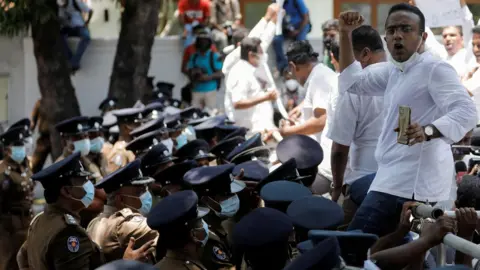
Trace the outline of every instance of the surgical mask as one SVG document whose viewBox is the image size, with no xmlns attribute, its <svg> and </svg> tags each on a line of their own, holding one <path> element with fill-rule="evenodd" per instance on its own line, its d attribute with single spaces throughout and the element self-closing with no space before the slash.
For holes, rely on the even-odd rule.
<svg viewBox="0 0 480 270">
<path fill-rule="evenodd" d="M 171 138 L 167 138 L 169 139 L 163 140 L 161 142 L 168 150 L 171 155 L 172 153 L 174 144 L 172 139 Z"/>
<path fill-rule="evenodd" d="M 90 205 L 93 201 L 95 192 L 95 189 L 93 184 L 91 181 L 87 181 L 82 187 L 86 193 L 82 199 L 80 200 L 82 203 L 86 208 L 90 206 Z"/>
<path fill-rule="evenodd" d="M 139 198 L 141 201 L 142 205 L 140 209 L 138 209 L 139 213 L 145 216 L 150 212 L 152 205 L 152 196 L 150 192 L 148 191 L 144 192 Z"/>
<path fill-rule="evenodd" d="M 90 152 L 95 153 L 100 153 L 104 144 L 104 138 L 102 137 L 98 137 L 90 141 Z"/>
<path fill-rule="evenodd" d="M 406 65 L 415 61 L 415 59 L 419 56 L 418 52 L 415 52 L 409 59 L 403 62 L 399 62 L 397 61 L 392 58 L 390 60 L 397 68 L 403 72 L 405 69 Z"/>
<path fill-rule="evenodd" d="M 11 159 L 20 164 L 21 163 L 23 162 L 26 156 L 26 150 L 25 146 L 12 146 L 11 149 Z"/>
<path fill-rule="evenodd" d="M 221 208 L 221 212 L 216 212 L 215 210 L 215 214 L 219 217 L 233 217 L 238 211 L 240 207 L 240 201 L 237 195 L 234 195 L 228 199 L 221 202 L 220 204 Z"/>
<path fill-rule="evenodd" d="M 188 140 L 186 134 L 183 133 L 179 135 L 176 139 L 177 145 L 177 149 L 181 148 L 183 146 L 188 143 Z"/>
<path fill-rule="evenodd" d="M 202 225 L 206 235 L 204 239 L 202 240 L 196 240 L 200 242 L 202 247 L 204 247 L 208 241 L 209 239 L 209 230 L 208 225 L 202 218 Z"/>
<path fill-rule="evenodd" d="M 80 152 L 82 156 L 86 156 L 89 152 L 90 150 L 90 140 L 88 139 L 84 139 L 76 141 L 73 142 L 74 148 L 74 152 Z"/>
<path fill-rule="evenodd" d="M 186 127 L 182 133 L 183 133 L 187 136 L 187 140 L 190 141 L 192 141 L 196 139 L 196 133 L 193 127 L 193 126 L 190 125 Z"/>
<path fill-rule="evenodd" d="M 293 79 L 290 79 L 285 82 L 285 83 L 287 90 L 292 91 L 293 91 L 297 90 L 299 85 L 297 81 Z"/>
</svg>

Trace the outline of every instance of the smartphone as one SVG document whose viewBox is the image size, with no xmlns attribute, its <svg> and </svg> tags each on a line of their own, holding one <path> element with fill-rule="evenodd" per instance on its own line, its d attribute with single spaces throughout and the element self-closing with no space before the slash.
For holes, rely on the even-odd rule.
<svg viewBox="0 0 480 270">
<path fill-rule="evenodd" d="M 470 146 L 462 145 L 451 145 L 452 153 L 455 155 L 469 155 L 471 152 L 472 151 Z"/>
<path fill-rule="evenodd" d="M 397 143 L 408 145 L 409 141 L 408 137 L 405 135 L 409 125 L 410 125 L 411 121 L 411 111 L 410 107 L 406 106 L 399 106 L 399 112 L 398 123 L 399 131 L 397 137 Z"/>
</svg>

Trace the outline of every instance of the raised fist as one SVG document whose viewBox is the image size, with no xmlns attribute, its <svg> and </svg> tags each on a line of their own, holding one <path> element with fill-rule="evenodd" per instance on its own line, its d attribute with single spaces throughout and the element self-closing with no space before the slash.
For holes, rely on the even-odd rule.
<svg viewBox="0 0 480 270">
<path fill-rule="evenodd" d="M 351 32 L 362 25 L 364 21 L 364 19 L 362 15 L 361 16 L 359 12 L 353 11 L 346 11 L 341 13 L 339 17 L 340 31 L 344 31 Z"/>
</svg>

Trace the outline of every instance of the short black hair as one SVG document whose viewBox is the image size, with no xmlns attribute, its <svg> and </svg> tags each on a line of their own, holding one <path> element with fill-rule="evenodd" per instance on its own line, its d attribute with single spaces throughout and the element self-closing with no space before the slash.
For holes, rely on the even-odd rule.
<svg viewBox="0 0 480 270">
<path fill-rule="evenodd" d="M 377 30 L 375 30 L 372 26 L 368 25 L 363 25 L 355 29 L 352 33 L 352 43 L 354 51 L 359 52 L 366 48 L 373 52 L 378 51 L 384 51 L 383 42 L 380 35 Z"/>
<path fill-rule="evenodd" d="M 480 210 L 480 178 L 477 176 L 465 175 L 462 179 L 461 183 L 458 185 L 457 194 L 456 207 L 459 208 L 472 207 L 476 209 L 476 210 Z"/>
<path fill-rule="evenodd" d="M 333 55 L 336 61 L 339 61 L 340 57 L 340 51 L 339 42 L 336 40 L 332 40 L 331 43 L 330 47 L 330 51 Z"/>
<path fill-rule="evenodd" d="M 401 3 L 395 5 L 390 8 L 385 24 L 392 13 L 403 11 L 412 13 L 416 14 L 419 18 L 420 19 L 419 26 L 420 33 L 426 32 L 425 31 L 425 17 L 424 15 L 418 7 L 405 3 Z"/>
<path fill-rule="evenodd" d="M 287 50 L 286 57 L 287 55 L 288 62 L 292 62 L 296 64 L 305 64 L 309 62 L 315 61 L 319 60 L 318 59 L 319 54 L 314 51 L 312 46 L 311 45 L 307 40 L 302 40 L 304 41 L 295 41 L 290 44 Z"/>
<path fill-rule="evenodd" d="M 480 25 L 478 25 L 474 27 L 473 26 L 472 33 L 476 34 L 480 34 Z"/>
<path fill-rule="evenodd" d="M 241 50 L 241 59 L 245 60 L 249 60 L 248 59 L 249 52 L 257 53 L 258 52 L 258 48 L 261 43 L 261 41 L 259 38 L 251 37 L 245 37 L 241 42 L 241 46 L 240 44 Z"/>
<path fill-rule="evenodd" d="M 233 32 L 232 39 L 232 43 L 236 46 L 237 46 L 236 44 L 240 42 L 245 38 L 248 36 L 249 32 L 250 31 L 246 28 L 242 27 L 237 29 Z"/>
<path fill-rule="evenodd" d="M 322 24 L 322 31 L 325 32 L 332 29 L 335 30 L 339 31 L 339 20 L 337 19 L 330 19 L 326 21 Z"/>
</svg>

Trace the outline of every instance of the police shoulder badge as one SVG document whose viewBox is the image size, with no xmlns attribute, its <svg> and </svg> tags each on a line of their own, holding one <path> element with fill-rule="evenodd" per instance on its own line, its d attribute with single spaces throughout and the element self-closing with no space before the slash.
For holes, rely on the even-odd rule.
<svg viewBox="0 0 480 270">
<path fill-rule="evenodd" d="M 227 256 L 225 252 L 219 247 L 215 246 L 214 245 L 212 250 L 215 257 L 219 260 L 223 261 L 227 261 Z"/>
<path fill-rule="evenodd" d="M 72 236 L 70 236 L 67 241 L 67 247 L 70 252 L 74 253 L 78 252 L 80 245 L 80 243 L 78 237 Z"/>
</svg>

